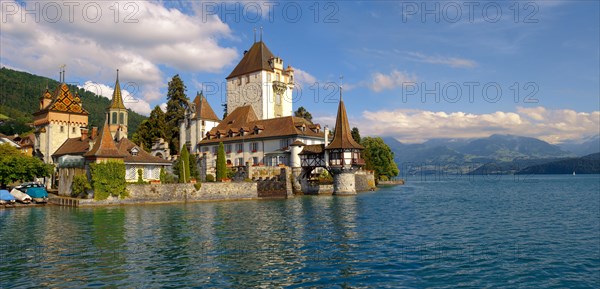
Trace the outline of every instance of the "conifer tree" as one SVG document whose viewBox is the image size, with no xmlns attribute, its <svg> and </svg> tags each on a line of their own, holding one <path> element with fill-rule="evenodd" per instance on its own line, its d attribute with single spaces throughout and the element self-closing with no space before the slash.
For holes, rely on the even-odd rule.
<svg viewBox="0 0 600 289">
<path fill-rule="evenodd" d="M 168 84 L 167 103 L 167 111 L 165 115 L 166 127 L 165 133 L 172 154 L 176 154 L 180 147 L 179 138 L 179 122 L 184 119 L 185 109 L 187 108 L 189 100 L 185 93 L 186 87 L 177 73 Z"/>
<path fill-rule="evenodd" d="M 182 183 L 188 183 L 190 180 L 190 162 L 189 153 L 187 148 L 188 147 L 184 145 L 182 148 L 180 155 L 178 164 L 179 166 L 179 182 Z"/>
<path fill-rule="evenodd" d="M 152 145 L 155 140 L 161 138 L 166 139 L 167 131 L 167 127 L 165 119 L 165 114 L 159 106 L 156 106 L 152 111 L 149 118 L 143 121 L 140 125 L 136 133 L 133 134 L 132 140 L 133 142 L 141 145 L 143 144 L 144 149 L 148 151 L 150 150 Z"/>
<path fill-rule="evenodd" d="M 358 143 L 360 144 L 361 142 L 361 138 L 359 130 L 357 127 L 353 127 L 351 131 L 351 135 L 354 140 Z"/>
<path fill-rule="evenodd" d="M 216 177 L 217 181 L 221 181 L 225 178 L 227 178 L 227 172 L 225 155 L 224 146 L 222 142 L 220 142 L 218 148 L 216 164 Z"/>
</svg>

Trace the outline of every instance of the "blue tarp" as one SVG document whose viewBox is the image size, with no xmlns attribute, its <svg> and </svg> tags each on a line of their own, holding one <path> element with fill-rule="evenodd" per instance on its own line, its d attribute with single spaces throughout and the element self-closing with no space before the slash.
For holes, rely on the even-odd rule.
<svg viewBox="0 0 600 289">
<path fill-rule="evenodd" d="M 9 191 L 5 190 L 0 190 L 0 200 L 8 201 L 12 201 L 16 200 L 15 197 L 10 194 Z"/>
<path fill-rule="evenodd" d="M 45 188 L 41 187 L 32 187 L 27 189 L 26 194 L 33 198 L 44 198 L 48 197 L 48 194 Z"/>
</svg>

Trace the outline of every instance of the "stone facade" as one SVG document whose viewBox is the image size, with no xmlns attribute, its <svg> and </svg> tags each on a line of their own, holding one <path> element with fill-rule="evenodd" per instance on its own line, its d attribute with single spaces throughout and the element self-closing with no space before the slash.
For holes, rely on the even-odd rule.
<svg viewBox="0 0 600 289">
<path fill-rule="evenodd" d="M 356 195 L 355 178 L 355 172 L 341 172 L 334 175 L 334 195 Z"/>
<path fill-rule="evenodd" d="M 258 198 L 257 189 L 257 184 L 250 182 L 237 182 L 235 183 L 202 183 L 200 190 L 196 190 L 193 184 L 160 184 L 138 185 L 134 184 L 126 186 L 130 195 L 126 200 L 148 201 L 155 202 L 171 202 L 194 201 L 226 200 L 254 199 Z"/>
<path fill-rule="evenodd" d="M 372 171 L 358 171 L 355 176 L 355 187 L 357 192 L 366 191 L 370 191 L 376 189 L 375 180 L 374 175 Z"/>
</svg>

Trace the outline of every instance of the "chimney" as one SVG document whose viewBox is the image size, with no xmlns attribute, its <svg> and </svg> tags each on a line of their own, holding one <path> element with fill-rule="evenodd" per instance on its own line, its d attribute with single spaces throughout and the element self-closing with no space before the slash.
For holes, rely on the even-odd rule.
<svg viewBox="0 0 600 289">
<path fill-rule="evenodd" d="M 92 140 L 96 138 L 98 134 L 98 127 L 92 127 L 92 132 L 90 137 Z"/>
<path fill-rule="evenodd" d="M 82 127 L 81 130 L 81 141 L 84 141 L 88 139 L 88 129 L 84 127 Z"/>
<path fill-rule="evenodd" d="M 329 139 L 328 141 L 329 135 L 329 130 L 328 126 L 325 126 L 324 130 L 325 140 L 325 145 L 326 147 L 329 143 Z"/>
</svg>

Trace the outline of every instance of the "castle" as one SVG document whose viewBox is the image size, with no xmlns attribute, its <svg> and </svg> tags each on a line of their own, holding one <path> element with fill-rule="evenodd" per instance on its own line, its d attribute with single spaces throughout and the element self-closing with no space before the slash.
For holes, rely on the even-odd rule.
<svg viewBox="0 0 600 289">
<path fill-rule="evenodd" d="M 283 59 L 274 56 L 262 40 L 253 44 L 227 78 L 227 115 L 223 120 L 219 120 L 203 95 L 199 93 L 187 111 L 184 119 L 180 124 L 180 144 L 189 146 L 191 152 L 200 156 L 202 161 L 202 173 L 216 175 L 216 162 L 219 143 L 224 144 L 227 166 L 239 168 L 254 166 L 283 166 L 292 168 L 295 180 L 306 179 L 315 171 L 326 169 L 334 174 L 334 194 L 356 194 L 354 175 L 364 164 L 360 153 L 364 148 L 352 139 L 344 104 L 340 96 L 336 126 L 332 141 L 328 141 L 329 132 L 327 128 L 322 129 L 320 125 L 300 117 L 293 116 L 292 94 L 294 87 L 294 71 L 289 65 L 284 70 Z"/>
</svg>

